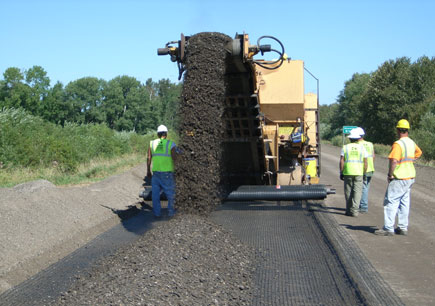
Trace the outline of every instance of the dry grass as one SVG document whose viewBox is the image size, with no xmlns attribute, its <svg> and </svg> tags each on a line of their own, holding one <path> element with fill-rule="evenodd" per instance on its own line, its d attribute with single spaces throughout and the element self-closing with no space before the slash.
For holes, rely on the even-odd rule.
<svg viewBox="0 0 435 306">
<path fill-rule="evenodd" d="M 72 174 L 68 174 L 62 173 L 54 164 L 53 167 L 36 169 L 27 168 L 1 169 L 0 172 L 0 187 L 11 187 L 21 183 L 42 179 L 47 180 L 58 186 L 62 186 L 83 185 L 102 180 L 112 175 L 121 173 L 135 166 L 145 162 L 145 156 L 136 153 L 134 154 L 129 154 L 110 159 L 96 159 L 86 164 L 80 165 L 76 173 Z"/>
</svg>

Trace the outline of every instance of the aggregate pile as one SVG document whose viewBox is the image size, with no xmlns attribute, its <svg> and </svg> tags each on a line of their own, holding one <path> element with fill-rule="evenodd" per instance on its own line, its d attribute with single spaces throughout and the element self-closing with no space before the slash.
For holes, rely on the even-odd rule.
<svg viewBox="0 0 435 306">
<path fill-rule="evenodd" d="M 204 32 L 191 36 L 186 47 L 185 60 L 185 71 L 183 88 L 179 111 L 180 125 L 179 124 L 180 146 L 183 153 L 176 165 L 176 180 L 177 190 L 176 206 L 179 211 L 198 214 L 206 214 L 212 210 L 219 204 L 223 192 L 221 179 L 223 170 L 222 161 L 222 142 L 224 135 L 224 125 L 223 118 L 226 86 L 225 73 L 225 62 L 229 54 L 225 49 L 226 44 L 232 40 L 229 36 L 219 33 Z"/>
<path fill-rule="evenodd" d="M 131 246 L 119 250 L 115 255 L 107 257 L 86 274 L 80 277 L 69 290 L 51 305 L 194 305 L 252 305 L 252 283 L 254 251 L 240 242 L 222 228 L 202 216 L 183 214 L 163 223 L 148 232 Z"/>
</svg>

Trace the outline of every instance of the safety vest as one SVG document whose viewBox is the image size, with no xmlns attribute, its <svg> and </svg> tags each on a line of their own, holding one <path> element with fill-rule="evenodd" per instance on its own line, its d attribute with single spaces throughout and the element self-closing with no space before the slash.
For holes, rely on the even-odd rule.
<svg viewBox="0 0 435 306">
<path fill-rule="evenodd" d="M 367 153 L 367 168 L 366 172 L 374 172 L 374 159 L 373 161 L 374 154 L 374 150 L 373 143 L 364 140 L 359 143 L 363 144 Z"/>
<path fill-rule="evenodd" d="M 393 176 L 398 179 L 402 179 L 415 178 L 416 174 L 414 165 L 415 157 L 415 142 L 411 139 L 407 137 L 403 137 L 398 140 L 395 143 L 399 144 L 401 148 L 401 159 L 399 160 L 393 173 Z"/>
<path fill-rule="evenodd" d="M 150 142 L 150 146 L 152 158 L 152 172 L 174 172 L 174 165 L 173 160 L 171 154 L 171 149 L 173 142 L 166 139 L 162 138 L 160 139 L 156 139 Z"/>
<path fill-rule="evenodd" d="M 344 164 L 343 175 L 354 175 L 359 176 L 364 174 L 364 159 L 363 154 L 364 148 L 362 144 L 356 143 L 351 143 L 343 146 L 344 156 Z"/>
</svg>

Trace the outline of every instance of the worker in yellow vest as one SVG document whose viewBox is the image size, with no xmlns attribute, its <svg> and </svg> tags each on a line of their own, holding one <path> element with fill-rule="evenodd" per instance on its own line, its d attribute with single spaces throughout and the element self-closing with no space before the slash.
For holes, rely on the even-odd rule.
<svg viewBox="0 0 435 306">
<path fill-rule="evenodd" d="M 351 142 L 342 148 L 339 166 L 340 170 L 340 179 L 344 180 L 344 189 L 346 204 L 346 215 L 348 216 L 357 217 L 359 212 L 359 207 L 362 194 L 363 176 L 367 169 L 367 153 L 363 145 L 358 142 L 361 138 L 357 130 L 353 129 L 348 136 Z"/>
<path fill-rule="evenodd" d="M 389 168 L 387 180 L 388 184 L 384 200 L 384 225 L 382 229 L 375 231 L 375 235 L 388 236 L 392 236 L 395 234 L 404 235 L 408 235 L 408 222 L 410 207 L 410 194 L 411 188 L 415 181 L 416 172 L 414 165 L 415 160 L 419 158 L 422 154 L 421 150 L 413 140 L 408 137 L 408 132 L 410 128 L 409 121 L 402 119 L 397 122 L 396 128 L 399 139 L 393 144 L 392 149 L 389 155 Z M 398 218 L 397 228 L 394 229 L 396 214 Z"/>
<path fill-rule="evenodd" d="M 160 195 L 162 189 L 168 201 L 168 216 L 173 216 L 175 212 L 175 190 L 174 167 L 174 159 L 178 151 L 176 145 L 173 141 L 167 139 L 168 130 L 166 126 L 160 125 L 157 130 L 158 138 L 151 141 L 148 151 L 147 166 L 147 176 L 151 178 L 152 192 L 153 213 L 155 217 L 160 218 L 161 216 L 161 210 Z"/>
<path fill-rule="evenodd" d="M 363 177 L 363 183 L 362 194 L 360 203 L 359 208 L 359 213 L 368 213 L 368 196 L 370 185 L 371 179 L 374 174 L 375 169 L 374 166 L 375 153 L 373 143 L 365 140 L 364 138 L 365 132 L 360 126 L 355 130 L 360 134 L 361 138 L 358 142 L 364 146 L 367 152 L 367 170 Z"/>
</svg>

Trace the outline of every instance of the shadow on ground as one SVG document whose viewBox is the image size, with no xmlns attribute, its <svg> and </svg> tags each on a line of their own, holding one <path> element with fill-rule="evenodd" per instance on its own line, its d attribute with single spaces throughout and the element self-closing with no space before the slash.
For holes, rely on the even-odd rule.
<svg viewBox="0 0 435 306">
<path fill-rule="evenodd" d="M 346 224 L 340 224 L 340 226 L 344 226 L 347 229 L 355 231 L 363 231 L 374 234 L 375 230 L 379 228 L 371 226 L 357 226 Z"/>
<path fill-rule="evenodd" d="M 143 201 L 139 201 L 133 205 L 129 205 L 126 209 L 114 209 L 101 204 L 101 206 L 111 210 L 121 221 L 122 226 L 128 231 L 139 235 L 143 234 L 147 230 L 152 227 L 152 223 L 160 220 L 156 220 L 153 216 L 152 211 L 152 206 L 147 203 Z"/>
</svg>

